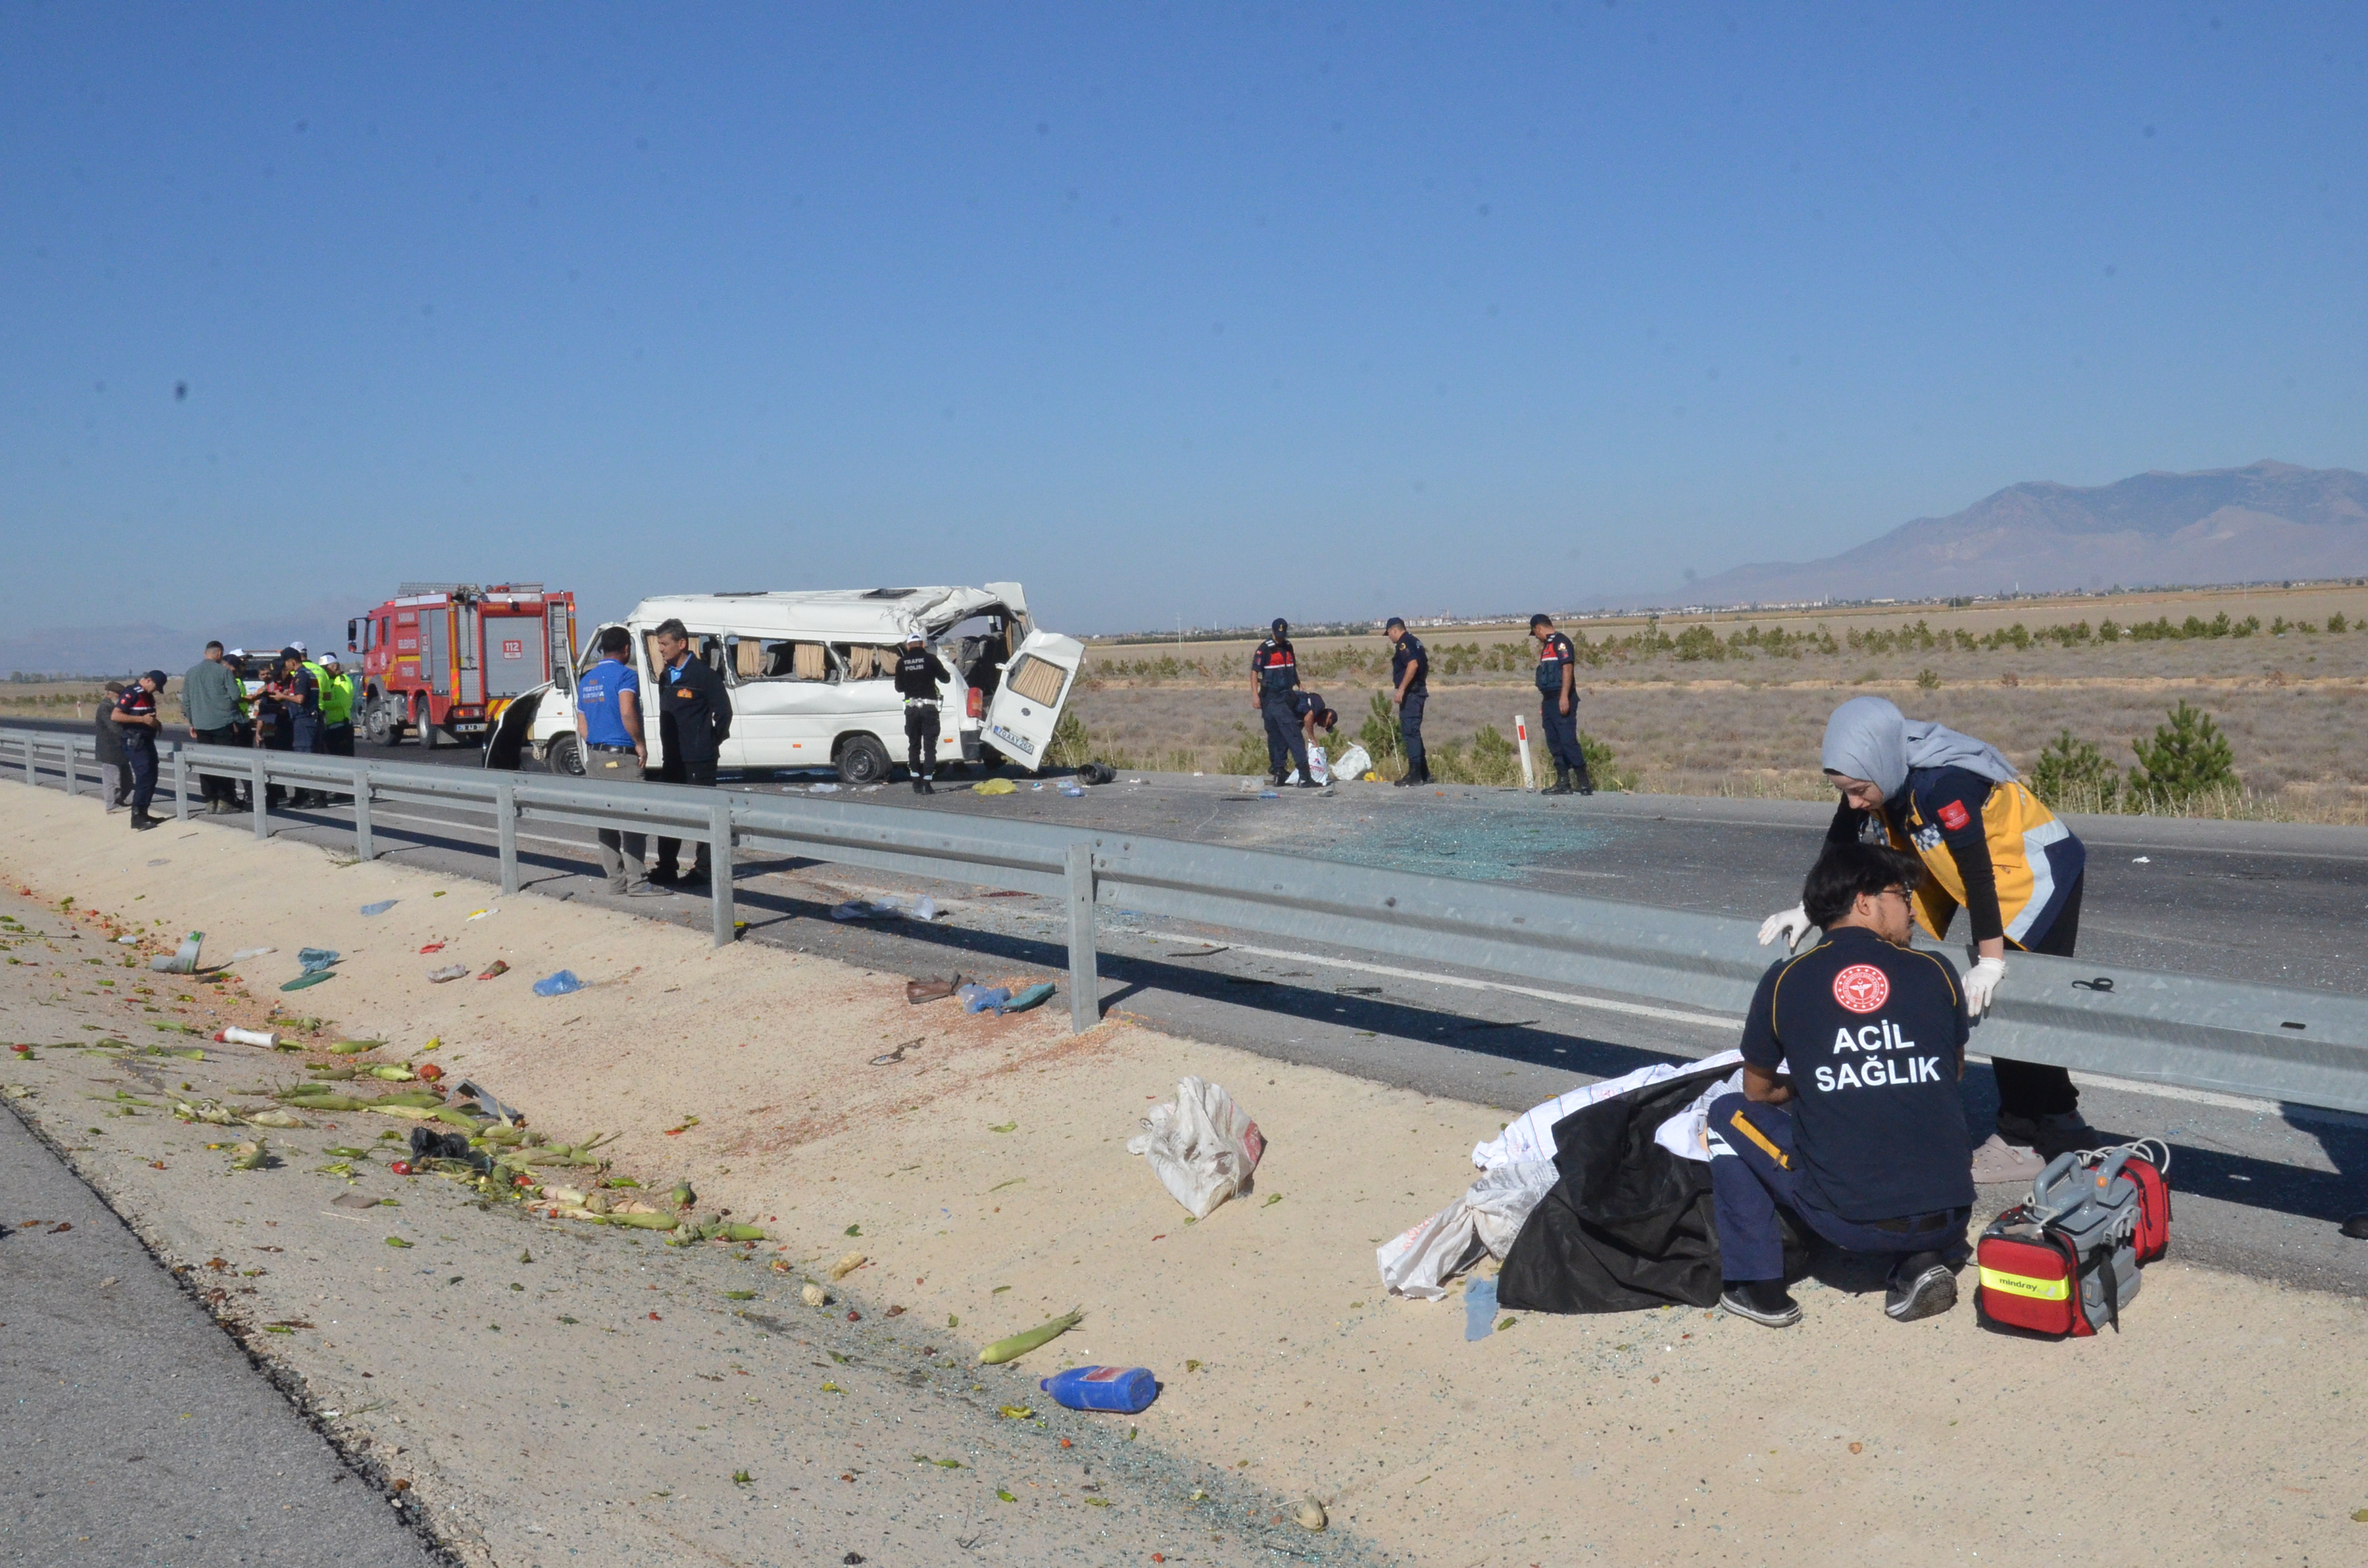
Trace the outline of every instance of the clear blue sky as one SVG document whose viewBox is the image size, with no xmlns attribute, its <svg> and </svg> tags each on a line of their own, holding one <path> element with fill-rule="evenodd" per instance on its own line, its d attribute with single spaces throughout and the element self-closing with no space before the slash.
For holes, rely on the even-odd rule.
<svg viewBox="0 0 2368 1568">
<path fill-rule="evenodd" d="M 2368 467 L 2368 6 L 6 6 L 0 19 L 0 526 L 9 544 L 0 609 L 11 628 L 208 619 L 385 593 L 398 577 L 544 577 L 613 613 L 644 592 L 1020 578 L 1047 624 L 1078 631 L 1575 604 L 1753 560 L 1817 556 L 2026 478 L 2083 483 L 2258 460 Z"/>
</svg>

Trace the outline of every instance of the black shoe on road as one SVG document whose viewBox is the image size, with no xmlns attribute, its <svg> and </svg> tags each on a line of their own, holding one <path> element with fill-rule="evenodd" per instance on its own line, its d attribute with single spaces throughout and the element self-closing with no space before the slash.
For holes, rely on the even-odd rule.
<svg viewBox="0 0 2368 1568">
<path fill-rule="evenodd" d="M 1797 1302 L 1790 1296 L 1780 1280 L 1760 1280 L 1727 1283 L 1718 1303 L 1727 1312 L 1770 1327 L 1789 1327 L 1801 1320 L 1802 1313 Z"/>
<path fill-rule="evenodd" d="M 1886 1293 L 1884 1313 L 1895 1321 L 1905 1323 L 1939 1315 L 1952 1309 L 1958 1297 L 1954 1274 L 1941 1253 L 1928 1251 L 1907 1256 L 1894 1267 Z"/>
<path fill-rule="evenodd" d="M 1573 791 L 1567 769 L 1557 768 L 1555 784 L 1542 790 L 1543 794 L 1550 796 L 1563 796 L 1571 794 Z"/>
<path fill-rule="evenodd" d="M 2000 1112 L 1997 1119 L 1997 1131 L 2007 1142 L 2032 1148 L 2043 1160 L 2051 1160 L 2065 1153 L 2104 1146 L 2112 1141 L 2087 1124 L 2078 1110 L 2032 1117 Z"/>
<path fill-rule="evenodd" d="M 1298 789 L 1319 789 L 1323 787 L 1311 778 L 1303 777 L 1292 787 Z"/>
<path fill-rule="evenodd" d="M 919 782 L 918 792 L 924 795 L 931 795 L 935 793 L 933 783 L 928 778 L 925 777 Z"/>
<path fill-rule="evenodd" d="M 130 825 L 134 831 L 146 831 L 161 825 L 159 819 L 142 815 L 136 815 L 131 818 Z"/>
</svg>

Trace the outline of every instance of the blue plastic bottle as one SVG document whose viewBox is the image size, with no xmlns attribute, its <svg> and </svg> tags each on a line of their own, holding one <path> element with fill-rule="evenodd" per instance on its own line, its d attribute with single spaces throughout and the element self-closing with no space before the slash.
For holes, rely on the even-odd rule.
<svg viewBox="0 0 2368 1568">
<path fill-rule="evenodd" d="M 1157 1381 L 1147 1369 L 1099 1366 L 1073 1368 L 1040 1381 L 1040 1388 L 1067 1408 L 1132 1414 L 1146 1409 L 1158 1394 Z"/>
</svg>

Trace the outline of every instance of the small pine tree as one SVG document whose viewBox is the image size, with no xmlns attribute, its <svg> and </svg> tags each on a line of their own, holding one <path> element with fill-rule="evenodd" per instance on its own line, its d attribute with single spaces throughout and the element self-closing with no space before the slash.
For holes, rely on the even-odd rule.
<svg viewBox="0 0 2368 1568">
<path fill-rule="evenodd" d="M 1613 748 L 1607 743 L 1583 731 L 1579 734 L 1581 753 L 1587 763 L 1590 781 L 1599 790 L 1634 791 L 1639 781 L 1636 774 L 1619 766 Z"/>
<path fill-rule="evenodd" d="M 1401 748 L 1398 710 L 1389 693 L 1374 692 L 1371 697 L 1368 711 L 1356 738 L 1377 766 L 1398 757 Z"/>
<path fill-rule="evenodd" d="M 2040 800 L 2055 811 L 2108 812 L 2116 810 L 2122 785 L 2118 770 L 2094 744 L 2076 738 L 2066 727 L 2046 745 L 2024 782 Z"/>
<path fill-rule="evenodd" d="M 2176 806 L 2209 790 L 2235 787 L 2238 782 L 2230 744 L 2208 714 L 2181 699 L 2149 742 L 2133 739 L 2132 744 L 2140 766 L 2130 773 L 2129 789 L 2134 795 Z"/>
</svg>

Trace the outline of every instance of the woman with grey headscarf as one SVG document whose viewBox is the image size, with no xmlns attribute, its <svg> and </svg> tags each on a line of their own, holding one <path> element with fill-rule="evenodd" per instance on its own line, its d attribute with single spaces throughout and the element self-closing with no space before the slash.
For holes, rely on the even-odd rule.
<svg viewBox="0 0 2368 1568">
<path fill-rule="evenodd" d="M 2005 974 L 2007 949 L 2069 957 L 2077 936 L 2085 858 L 2081 842 L 2021 782 L 2015 769 L 1995 747 L 1930 721 L 1910 721 L 1889 700 L 1870 695 L 1842 703 L 1828 719 L 1822 753 L 1823 769 L 1842 798 L 1827 835 L 1829 842 L 1877 836 L 1920 856 L 1929 875 L 1914 893 L 1918 921 L 1937 940 L 1944 937 L 1960 905 L 1968 913 L 1976 960 L 1964 977 L 1968 1012 L 1986 1011 Z M 2078 1110 L 2078 1090 L 2061 1067 L 1994 1060 L 1999 1099 L 1997 1133 L 1974 1154 L 1977 1181 L 2025 1180 L 2038 1174 L 2043 1157 L 2086 1145 L 2091 1134 Z M 1795 946 L 1810 922 L 1802 907 L 1771 916 L 1759 932 L 1763 946 L 1782 936 Z"/>
</svg>

